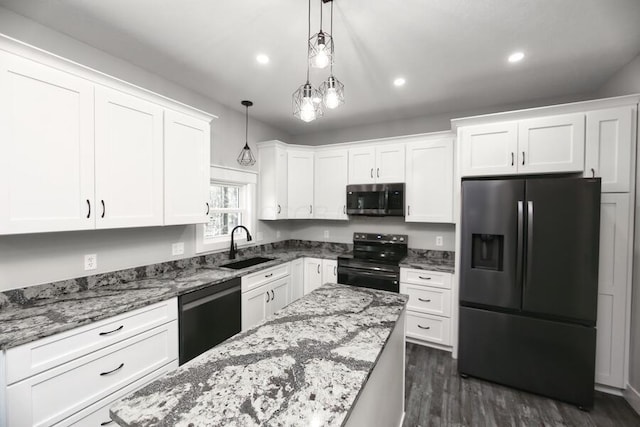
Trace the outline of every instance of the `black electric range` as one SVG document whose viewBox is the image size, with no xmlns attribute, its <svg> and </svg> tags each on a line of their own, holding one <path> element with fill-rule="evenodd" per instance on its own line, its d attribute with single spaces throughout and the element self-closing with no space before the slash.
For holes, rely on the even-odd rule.
<svg viewBox="0 0 640 427">
<path fill-rule="evenodd" d="M 394 292 L 399 292 L 400 269 L 399 262 L 407 255 L 408 245 L 408 235 L 365 233 L 355 232 L 353 240 L 354 249 L 352 255 L 338 256 L 338 283 Z"/>
</svg>

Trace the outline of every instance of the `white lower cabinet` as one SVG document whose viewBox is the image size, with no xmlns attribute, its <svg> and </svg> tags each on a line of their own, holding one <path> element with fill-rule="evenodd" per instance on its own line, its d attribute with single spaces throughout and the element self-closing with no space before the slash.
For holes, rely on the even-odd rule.
<svg viewBox="0 0 640 427">
<path fill-rule="evenodd" d="M 327 283 L 337 283 L 337 260 L 322 259 L 322 284 Z"/>
<path fill-rule="evenodd" d="M 453 302 L 451 286 L 452 282 L 452 274 L 448 273 L 428 271 L 417 269 L 401 268 L 400 287 L 400 293 L 408 295 L 406 335 L 410 341 L 449 350 L 453 343 L 451 326 L 452 324 Z"/>
<path fill-rule="evenodd" d="M 90 325 L 7 350 L 5 357 L 8 386 L 3 393 L 6 397 L 6 418 L 0 422 L 13 427 L 28 426 L 73 425 L 86 425 L 83 420 L 95 417 L 103 422 L 108 421 L 108 414 L 99 411 L 114 400 L 114 393 L 122 395 L 127 391 L 144 385 L 162 373 L 177 367 L 178 344 L 177 300 L 166 301 Z"/>
<path fill-rule="evenodd" d="M 292 301 L 291 294 L 291 277 L 289 273 L 290 263 L 285 264 L 267 269 L 242 277 L 241 314 L 242 331 L 246 330 L 257 324 L 288 304 Z"/>
<path fill-rule="evenodd" d="M 291 302 L 295 301 L 300 298 L 304 295 L 304 258 L 299 258 L 291 261 Z"/>
<path fill-rule="evenodd" d="M 316 258 L 304 258 L 304 295 L 308 294 L 319 287 L 323 284 L 322 271 L 322 259 Z"/>
<path fill-rule="evenodd" d="M 630 264 L 632 251 L 630 245 L 630 231 L 631 223 L 630 204 L 633 200 L 629 194 L 624 193 L 601 195 L 601 212 L 599 260 L 597 330 L 596 355 L 596 368 L 595 379 L 596 383 L 621 389 L 625 388 L 625 354 L 627 327 L 627 295 L 631 277 Z"/>
</svg>

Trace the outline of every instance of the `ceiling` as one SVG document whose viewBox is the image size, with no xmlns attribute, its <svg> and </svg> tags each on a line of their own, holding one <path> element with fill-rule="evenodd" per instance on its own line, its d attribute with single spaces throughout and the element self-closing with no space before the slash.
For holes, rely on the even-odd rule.
<svg viewBox="0 0 640 427">
<path fill-rule="evenodd" d="M 254 100 L 251 115 L 292 135 L 296 135 L 400 118 L 408 118 L 592 92 L 640 52 L 640 0 L 334 0 L 334 32 L 336 55 L 334 73 L 345 85 L 346 104 L 312 123 L 304 123 L 292 116 L 291 95 L 306 79 L 307 0 L 0 0 L 0 5 L 243 112 L 240 100 Z M 320 0 L 312 0 L 312 34 L 318 31 Z M 518 49 L 527 55 L 522 62 L 510 65 L 505 58 Z M 312 69 L 311 82 L 318 86 L 329 71 Z M 261 65 L 254 59 L 259 52 L 270 56 L 270 64 Z M 406 77 L 406 86 L 397 88 L 391 83 L 396 76 Z"/>
</svg>

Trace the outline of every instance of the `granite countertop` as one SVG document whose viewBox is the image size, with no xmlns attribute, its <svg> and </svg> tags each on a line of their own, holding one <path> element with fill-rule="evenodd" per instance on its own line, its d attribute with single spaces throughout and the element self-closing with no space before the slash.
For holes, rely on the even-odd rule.
<svg viewBox="0 0 640 427">
<path fill-rule="evenodd" d="M 262 323 L 231 338 L 170 373 L 128 396 L 111 407 L 111 417 L 122 426 L 150 426 L 155 425 L 178 426 L 230 425 L 244 426 L 271 425 L 293 426 L 304 425 L 339 426 L 345 422 L 356 399 L 372 371 L 407 301 L 404 295 L 337 284 L 327 284 L 287 306 Z"/>
<path fill-rule="evenodd" d="M 250 258 L 255 256 L 274 257 L 271 261 L 240 270 L 219 267 L 229 262 L 226 252 L 222 252 L 175 261 L 36 286 L 0 293 L 0 351 L 91 323 L 209 286 L 214 286 L 225 281 L 302 257 L 333 259 L 349 251 L 349 245 L 321 242 L 296 241 L 289 248 L 274 244 L 259 248 L 254 247 L 241 250 L 238 260 Z M 404 267 L 419 268 L 437 271 L 453 272 L 453 254 L 448 252 L 409 249 L 409 254 L 400 265 Z"/>
</svg>

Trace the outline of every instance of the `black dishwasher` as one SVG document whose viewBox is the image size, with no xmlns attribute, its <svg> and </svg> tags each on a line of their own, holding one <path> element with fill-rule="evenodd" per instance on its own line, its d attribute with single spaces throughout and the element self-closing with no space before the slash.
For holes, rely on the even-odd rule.
<svg viewBox="0 0 640 427">
<path fill-rule="evenodd" d="M 185 363 L 237 333 L 241 331 L 241 278 L 235 278 L 228 281 L 182 295 L 178 298 L 179 316 L 179 364 L 181 365 Z"/>
</svg>

